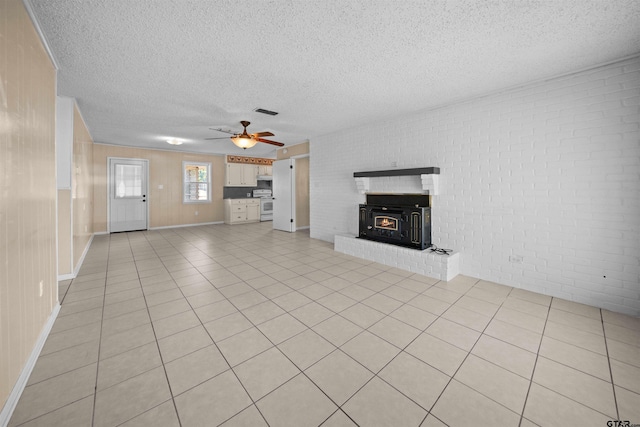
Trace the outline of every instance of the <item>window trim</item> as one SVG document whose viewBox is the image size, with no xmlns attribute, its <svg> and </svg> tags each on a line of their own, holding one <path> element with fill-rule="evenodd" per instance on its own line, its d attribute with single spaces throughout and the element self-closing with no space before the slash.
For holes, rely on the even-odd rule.
<svg viewBox="0 0 640 427">
<path fill-rule="evenodd" d="M 212 203 L 212 185 L 211 172 L 212 164 L 209 162 L 183 161 L 182 164 L 182 198 L 183 204 L 193 204 Z M 207 167 L 207 200 L 188 200 L 186 190 L 187 186 L 190 182 L 186 180 L 186 170 L 187 166 Z M 205 183 L 204 181 L 201 183 Z"/>
</svg>

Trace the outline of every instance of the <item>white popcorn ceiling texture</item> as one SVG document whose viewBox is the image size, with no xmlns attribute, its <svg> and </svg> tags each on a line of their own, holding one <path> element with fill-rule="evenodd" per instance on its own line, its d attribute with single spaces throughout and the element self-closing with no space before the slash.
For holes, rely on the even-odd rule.
<svg viewBox="0 0 640 427">
<path fill-rule="evenodd" d="M 75 97 L 95 142 L 153 148 L 174 149 L 164 141 L 169 138 L 185 139 L 185 144 L 175 149 L 193 152 L 248 155 L 226 139 L 206 142 L 203 138 L 227 135 L 208 129 L 213 126 L 240 132 L 240 120 L 252 121 L 249 132 L 270 131 L 276 135 L 270 138 L 291 145 L 344 129 L 458 101 L 597 65 L 640 52 L 640 3 L 636 0 L 477 1 L 283 0 L 29 0 L 58 64 L 58 95 Z M 274 154 L 272 145 L 258 144 L 249 155 L 266 156 Z M 253 112 L 258 107 L 280 112 L 273 117 Z M 403 133 L 401 128 L 388 137 L 390 142 Z"/>
</svg>

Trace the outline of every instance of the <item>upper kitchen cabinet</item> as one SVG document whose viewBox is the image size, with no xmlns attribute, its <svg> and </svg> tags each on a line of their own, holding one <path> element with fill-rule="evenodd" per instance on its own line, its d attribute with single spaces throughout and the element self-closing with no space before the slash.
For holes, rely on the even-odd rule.
<svg viewBox="0 0 640 427">
<path fill-rule="evenodd" d="M 225 182 L 225 185 L 231 187 L 253 187 L 257 186 L 258 166 L 250 164 L 234 163 L 227 163 Z"/>
<path fill-rule="evenodd" d="M 258 165 L 257 167 L 258 169 L 258 173 L 256 173 L 260 176 L 272 176 L 272 166 L 270 165 Z"/>
</svg>

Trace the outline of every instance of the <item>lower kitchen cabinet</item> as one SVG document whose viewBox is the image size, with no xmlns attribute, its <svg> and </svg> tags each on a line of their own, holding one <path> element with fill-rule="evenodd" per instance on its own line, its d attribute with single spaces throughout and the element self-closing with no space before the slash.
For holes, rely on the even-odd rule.
<svg viewBox="0 0 640 427">
<path fill-rule="evenodd" d="M 256 222 L 260 222 L 260 199 L 246 198 L 248 199 L 225 199 L 225 217 L 224 222 L 227 224 L 234 224 Z"/>
</svg>

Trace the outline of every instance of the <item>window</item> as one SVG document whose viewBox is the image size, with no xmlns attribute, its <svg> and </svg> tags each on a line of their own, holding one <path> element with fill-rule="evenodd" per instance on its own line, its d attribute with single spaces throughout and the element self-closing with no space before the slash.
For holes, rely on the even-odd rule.
<svg viewBox="0 0 640 427">
<path fill-rule="evenodd" d="M 116 164 L 115 167 L 115 181 L 116 185 L 115 198 L 142 197 L 142 166 L 138 165 Z"/>
<path fill-rule="evenodd" d="M 183 162 L 183 203 L 196 203 L 211 202 L 211 163 Z"/>
</svg>

